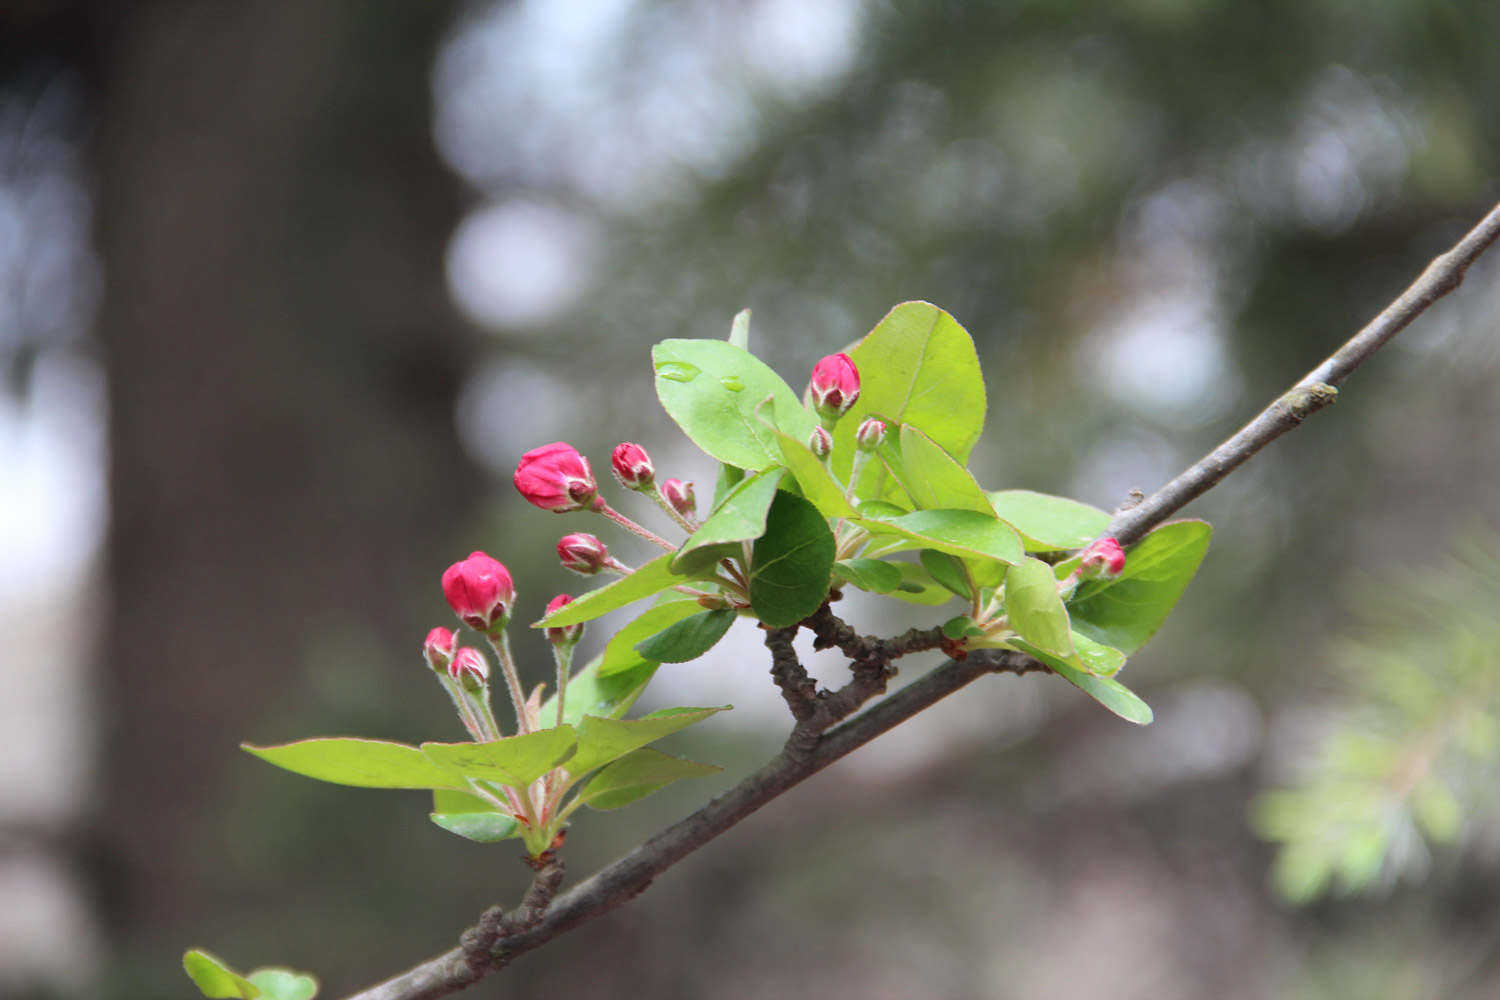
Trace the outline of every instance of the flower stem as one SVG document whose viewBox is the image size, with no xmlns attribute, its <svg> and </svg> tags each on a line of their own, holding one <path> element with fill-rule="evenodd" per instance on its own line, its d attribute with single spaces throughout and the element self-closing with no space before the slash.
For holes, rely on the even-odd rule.
<svg viewBox="0 0 1500 1000">
<path fill-rule="evenodd" d="M 513 703 L 517 719 L 519 734 L 529 733 L 531 729 L 526 717 L 526 702 L 511 652 L 507 632 L 503 625 L 492 632 L 486 633 L 486 637 L 496 654 L 505 677 L 509 695 Z"/>
<path fill-rule="evenodd" d="M 597 511 L 633 533 L 671 552 L 676 551 L 678 547 L 670 542 L 615 510 L 601 499 Z"/>
</svg>

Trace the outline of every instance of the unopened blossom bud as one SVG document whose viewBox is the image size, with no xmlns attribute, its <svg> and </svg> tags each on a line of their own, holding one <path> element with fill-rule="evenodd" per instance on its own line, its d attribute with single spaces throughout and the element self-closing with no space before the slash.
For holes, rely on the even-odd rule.
<svg viewBox="0 0 1500 1000">
<path fill-rule="evenodd" d="M 1124 569 L 1126 561 L 1126 555 L 1116 539 L 1112 537 L 1105 537 L 1096 540 L 1082 551 L 1079 574 L 1085 578 L 1103 577 L 1112 579 L 1120 576 Z"/>
<path fill-rule="evenodd" d="M 831 452 L 833 444 L 832 436 L 826 428 L 819 426 L 814 429 L 809 438 L 808 446 L 815 456 L 821 459 L 826 459 Z"/>
<path fill-rule="evenodd" d="M 597 485 L 587 460 L 570 445 L 563 442 L 556 442 L 526 452 L 523 456 L 514 475 L 514 485 L 526 500 L 542 509 L 560 513 L 593 507 L 597 499 Z"/>
<path fill-rule="evenodd" d="M 605 543 L 596 536 L 588 533 L 574 533 L 562 537 L 557 544 L 557 554 L 564 568 L 583 575 L 596 575 L 608 564 L 609 554 Z"/>
<path fill-rule="evenodd" d="M 878 418 L 870 417 L 863 420 L 856 432 L 855 441 L 856 445 L 859 450 L 867 453 L 874 452 L 885 439 L 887 432 L 887 424 Z"/>
<path fill-rule="evenodd" d="M 465 689 L 471 691 L 478 691 L 488 684 L 489 666 L 481 651 L 472 647 L 464 647 L 457 650 L 447 669 L 450 677 L 462 684 Z"/>
<path fill-rule="evenodd" d="M 547 639 L 555 645 L 575 645 L 579 640 L 583 632 L 583 623 L 576 623 L 572 625 L 551 627 L 545 629 Z M 572 602 L 571 596 L 566 594 L 558 594 L 548 603 L 545 614 L 550 615 Z"/>
<path fill-rule="evenodd" d="M 428 634 L 424 642 L 423 651 L 425 659 L 434 671 L 445 671 L 453 659 L 455 638 L 452 631 L 443 627 L 434 627 Z"/>
<path fill-rule="evenodd" d="M 853 406 L 860 393 L 860 378 L 856 367 L 847 354 L 840 353 L 824 357 L 814 366 L 809 386 L 809 393 L 815 410 L 826 422 L 835 420 Z"/>
<path fill-rule="evenodd" d="M 611 457 L 612 468 L 616 478 L 627 489 L 639 491 L 649 489 L 654 481 L 654 466 L 648 454 L 640 445 L 625 442 L 616 446 Z"/>
<path fill-rule="evenodd" d="M 668 479 L 661 484 L 661 493 L 675 511 L 682 516 L 690 518 L 695 517 L 697 506 L 692 483 L 686 482 L 679 479 Z"/>
<path fill-rule="evenodd" d="M 447 601 L 462 622 L 478 631 L 488 631 L 494 626 L 507 620 L 515 599 L 515 592 L 511 576 L 503 564 L 482 552 L 475 551 L 466 559 L 450 566 L 442 575 L 442 587 Z"/>
</svg>

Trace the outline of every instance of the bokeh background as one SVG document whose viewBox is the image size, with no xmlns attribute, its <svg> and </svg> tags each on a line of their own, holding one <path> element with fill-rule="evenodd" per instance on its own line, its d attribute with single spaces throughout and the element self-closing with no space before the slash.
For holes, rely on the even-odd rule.
<svg viewBox="0 0 1500 1000">
<path fill-rule="evenodd" d="M 317 972 L 331 998 L 441 951 L 485 904 L 515 900 L 528 878 L 510 846 L 473 846 L 429 825 L 421 795 L 338 789 L 273 771 L 235 747 L 326 734 L 455 739 L 460 733 L 417 654 L 425 630 L 448 619 L 436 581 L 445 565 L 482 546 L 517 575 L 523 621 L 577 580 L 555 565 L 555 536 L 583 526 L 527 508 L 508 484 L 522 450 L 566 438 L 602 465 L 622 437 L 646 444 L 663 474 L 712 482 L 652 399 L 648 347 L 662 337 L 722 337 L 739 308 L 754 309 L 753 347 L 793 384 L 905 298 L 940 303 L 975 336 L 990 384 L 988 428 L 976 454 L 986 484 L 1069 494 L 1106 508 L 1161 484 L 1353 333 L 1500 196 L 1500 6 L 1483 0 L 1060 0 L 977 3 L 904 0 L 629 0 L 449 3 L 11 1 L 0 12 L 0 995 L 123 1000 L 193 995 L 177 964 L 186 946 L 206 946 L 241 968 L 277 963 Z M 662 878 L 645 896 L 470 991 L 483 996 L 1473 998 L 1500 995 L 1494 536 L 1500 517 L 1500 256 L 1355 376 L 1339 402 L 1190 508 L 1218 531 L 1203 572 L 1160 637 L 1127 668 L 1158 722 L 1137 730 L 1047 676 L 984 681 L 785 797 Z M 738 706 L 672 749 L 727 765 L 722 777 L 575 824 L 567 861 L 579 878 L 754 768 L 787 727 L 751 629 L 701 663 L 664 667 L 652 700 Z M 911 622 L 854 606 L 859 623 L 893 633 Z M 543 645 L 518 637 L 535 681 L 548 674 Z"/>
</svg>

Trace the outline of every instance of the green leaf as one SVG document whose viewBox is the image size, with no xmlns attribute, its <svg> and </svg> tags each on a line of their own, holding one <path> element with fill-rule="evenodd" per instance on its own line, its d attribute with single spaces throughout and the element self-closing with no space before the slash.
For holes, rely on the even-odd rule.
<svg viewBox="0 0 1500 1000">
<path fill-rule="evenodd" d="M 919 562 L 935 581 L 957 596 L 965 600 L 972 600 L 973 590 L 964 562 L 957 557 L 944 552 L 931 549 L 922 549 L 919 554 Z"/>
<path fill-rule="evenodd" d="M 611 719 L 624 715 L 638 698 L 659 668 L 657 662 L 641 660 L 613 671 L 607 676 L 600 676 L 605 656 L 601 653 L 573 675 L 568 685 L 563 723 L 576 726 L 587 714 Z M 556 718 L 556 693 L 542 705 L 539 717 L 547 723 Z"/>
<path fill-rule="evenodd" d="M 688 577 L 675 573 L 669 566 L 676 553 L 666 553 L 635 569 L 633 573 L 587 593 L 553 613 L 532 624 L 533 629 L 569 625 L 588 621 L 684 582 Z"/>
<path fill-rule="evenodd" d="M 751 310 L 746 308 L 736 314 L 732 322 L 728 343 L 745 351 L 749 352 L 749 339 L 751 319 Z"/>
<path fill-rule="evenodd" d="M 804 441 L 794 439 L 789 435 L 772 428 L 781 449 L 781 459 L 792 473 L 804 496 L 827 518 L 853 517 L 856 512 L 845 496 L 843 488 L 833 476 L 828 465 L 817 457 Z"/>
<path fill-rule="evenodd" d="M 900 429 L 900 469 L 895 471 L 901 484 L 918 509 L 959 509 L 975 511 L 991 516 L 995 513 L 987 495 L 964 466 L 955 460 L 939 445 L 915 427 L 907 425 Z"/>
<path fill-rule="evenodd" d="M 243 1000 L 254 1000 L 261 995 L 261 991 L 254 983 L 236 974 L 218 958 L 200 949 L 192 949 L 185 953 L 183 959 L 184 971 L 205 997 L 217 999 L 223 998 L 239 998 Z"/>
<path fill-rule="evenodd" d="M 717 509 L 727 493 L 745 477 L 745 470 L 725 463 L 720 463 L 716 479 L 713 501 L 710 509 Z"/>
<path fill-rule="evenodd" d="M 652 351 L 658 397 L 667 413 L 700 448 L 718 460 L 748 470 L 761 470 L 781 461 L 780 447 L 771 431 L 755 417 L 755 410 L 769 397 L 776 401 L 776 426 L 795 439 L 806 440 L 818 421 L 799 404 L 796 395 L 774 371 L 743 349 L 730 343 L 708 340 L 667 340 L 656 345 Z"/>
<path fill-rule="evenodd" d="M 598 773 L 580 792 L 580 800 L 594 809 L 607 810 L 621 807 L 639 800 L 667 785 L 681 779 L 706 776 L 720 772 L 722 768 L 673 757 L 652 749 L 639 749 L 618 760 Z"/>
<path fill-rule="evenodd" d="M 319 738 L 263 748 L 242 743 L 242 748 L 274 765 L 305 776 L 328 782 L 356 787 L 402 789 L 466 788 L 462 775 L 424 755 L 418 748 L 394 742 L 354 738 Z"/>
<path fill-rule="evenodd" d="M 887 595 L 913 604 L 927 606 L 939 606 L 947 603 L 954 597 L 951 592 L 934 581 L 930 575 L 921 567 L 911 563 L 897 561 L 889 563 L 898 569 L 902 577 L 901 583 Z"/>
<path fill-rule="evenodd" d="M 661 662 L 644 657 L 635 647 L 641 641 L 657 634 L 670 626 L 702 611 L 702 607 L 694 597 L 677 600 L 668 600 L 649 608 L 610 639 L 603 652 L 603 661 L 598 667 L 598 676 L 605 677 L 637 668 L 644 664 Z M 576 680 L 570 683 L 570 691 Z"/>
<path fill-rule="evenodd" d="M 837 561 L 833 567 L 834 575 L 860 589 L 875 593 L 888 593 L 900 586 L 902 579 L 902 572 L 896 564 L 880 560 L 863 558 Z"/>
<path fill-rule="evenodd" d="M 749 598 L 755 614 L 769 627 L 791 626 L 816 611 L 827 597 L 836 544 L 824 518 L 807 500 L 782 492 L 777 494 L 768 514 L 766 533 L 754 543 L 749 579 Z"/>
<path fill-rule="evenodd" d="M 1163 524 L 1127 550 L 1126 565 L 1121 577 L 1111 580 L 1099 579 L 1081 584 L 1068 606 L 1075 630 L 1130 656 L 1143 647 L 1165 620 L 1200 565 L 1210 541 L 1211 527 L 1203 521 L 1187 520 Z"/>
<path fill-rule="evenodd" d="M 859 425 L 867 416 L 879 416 L 896 425 L 910 425 L 920 430 L 960 463 L 965 463 L 983 427 L 986 405 L 984 384 L 973 342 L 963 327 L 944 311 L 926 302 L 906 302 L 895 307 L 849 354 L 861 376 L 861 396 L 835 427 L 834 469 L 837 475 L 847 481 L 854 451 L 853 439 Z M 872 462 L 861 484 L 860 497 L 876 496 L 866 485 L 880 469 Z"/>
<path fill-rule="evenodd" d="M 421 749 L 426 756 L 448 769 L 459 772 L 467 777 L 490 781 L 514 787 L 524 787 L 573 756 L 580 737 L 571 725 L 553 728 L 482 743 L 423 743 Z"/>
<path fill-rule="evenodd" d="M 515 819 L 496 810 L 494 806 L 478 796 L 469 793 L 438 789 L 434 794 L 434 804 L 430 819 L 437 826 L 472 841 L 483 843 L 497 842 L 520 835 L 520 825 Z"/>
<path fill-rule="evenodd" d="M 1009 525 L 994 516 L 968 510 L 925 510 L 888 518 L 861 517 L 855 522 L 873 534 L 896 534 L 908 540 L 899 548 L 930 548 L 961 557 L 996 561 L 1009 565 L 1022 561 L 1025 557 L 1021 539 Z"/>
<path fill-rule="evenodd" d="M 735 610 L 725 609 L 703 611 L 673 624 L 652 636 L 636 644 L 635 649 L 642 657 L 660 662 L 688 662 L 701 656 L 721 640 L 737 617 Z"/>
<path fill-rule="evenodd" d="M 1027 551 L 1053 551 L 1080 548 L 1103 534 L 1111 522 L 1111 516 L 1106 512 L 1074 500 L 1025 490 L 1008 490 L 988 493 L 988 497 L 996 513 L 1014 527 L 1024 537 Z"/>
<path fill-rule="evenodd" d="M 1098 676 L 1078 669 L 1061 660 L 1035 648 L 1027 648 L 1025 643 L 1015 644 L 1040 660 L 1056 673 L 1093 698 L 1116 715 L 1130 722 L 1140 725 L 1149 724 L 1153 719 L 1152 709 L 1145 702 L 1114 678 Z"/>
<path fill-rule="evenodd" d="M 575 777 L 580 777 L 639 748 L 688 727 L 730 707 L 720 706 L 705 708 L 675 708 L 663 709 L 636 720 L 620 720 L 585 717 L 578 726 L 579 751 L 568 763 L 568 771 Z"/>
<path fill-rule="evenodd" d="M 1101 644 L 1075 630 L 1071 635 L 1075 651 L 1074 657 L 1068 662 L 1072 665 L 1099 676 L 1114 676 L 1127 660 L 1125 654 L 1118 649 Z"/>
<path fill-rule="evenodd" d="M 1011 627 L 1028 643 L 1046 652 L 1063 657 L 1071 656 L 1073 652 L 1068 612 L 1059 596 L 1056 578 L 1050 565 L 1034 558 L 1026 558 L 1011 568 L 1005 580 L 1005 608 Z"/>
<path fill-rule="evenodd" d="M 708 572 L 721 556 L 716 546 L 758 539 L 765 532 L 767 513 L 786 470 L 778 466 L 763 470 L 743 480 L 732 489 L 693 535 L 688 538 L 672 561 L 674 572 L 685 572 L 692 570 Z M 707 560 L 691 558 L 707 548 L 715 548 Z"/>
<path fill-rule="evenodd" d="M 983 632 L 971 616 L 961 615 L 950 619 L 942 624 L 943 634 L 950 639 L 957 640 L 982 636 Z"/>
<path fill-rule="evenodd" d="M 312 1000 L 318 989 L 318 983 L 314 977 L 283 968 L 264 968 L 253 971 L 248 977 L 260 990 L 262 996 L 268 1000 Z"/>
</svg>

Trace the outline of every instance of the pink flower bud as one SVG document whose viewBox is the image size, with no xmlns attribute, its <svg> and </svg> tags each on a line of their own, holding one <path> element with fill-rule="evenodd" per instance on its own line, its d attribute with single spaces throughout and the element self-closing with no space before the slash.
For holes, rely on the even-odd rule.
<svg viewBox="0 0 1500 1000">
<path fill-rule="evenodd" d="M 455 638 L 452 631 L 443 627 L 436 627 L 429 632 L 424 642 L 423 650 L 425 659 L 434 671 L 445 671 L 453 658 Z"/>
<path fill-rule="evenodd" d="M 577 643 L 581 637 L 583 630 L 583 623 L 577 623 L 572 625 L 565 626 L 549 627 L 545 629 L 547 639 L 555 645 L 572 645 Z M 571 596 L 566 594 L 558 594 L 548 604 L 546 608 L 546 615 L 551 614 L 572 602 Z"/>
<path fill-rule="evenodd" d="M 515 599 L 515 592 L 511 576 L 505 566 L 485 553 L 476 551 L 466 559 L 449 567 L 442 576 L 442 586 L 446 599 L 461 621 L 478 631 L 486 631 L 507 620 Z"/>
<path fill-rule="evenodd" d="M 587 533 L 574 533 L 562 537 L 557 544 L 557 553 L 564 568 L 585 576 L 598 574 L 608 563 L 609 555 L 606 545 L 597 536 Z"/>
<path fill-rule="evenodd" d="M 1126 554 L 1114 537 L 1103 537 L 1093 542 L 1083 550 L 1079 569 L 1080 575 L 1086 578 L 1102 577 L 1111 579 L 1120 576 L 1124 569 L 1126 561 Z"/>
<path fill-rule="evenodd" d="M 627 489 L 639 491 L 649 489 L 654 481 L 654 466 L 647 452 L 637 444 L 626 442 L 616 446 L 611 456 L 612 468 L 616 478 Z"/>
<path fill-rule="evenodd" d="M 450 677 L 462 684 L 467 690 L 478 691 L 488 684 L 489 664 L 479 650 L 471 647 L 463 647 L 458 650 L 447 668 Z"/>
<path fill-rule="evenodd" d="M 862 422 L 856 432 L 855 440 L 857 448 L 861 451 L 867 453 L 875 451 L 885 439 L 887 432 L 886 422 L 870 416 Z"/>
<path fill-rule="evenodd" d="M 514 475 L 514 485 L 526 500 L 543 509 L 559 513 L 593 507 L 597 499 L 597 486 L 588 462 L 572 446 L 562 442 L 556 442 L 526 452 L 523 456 Z"/>
<path fill-rule="evenodd" d="M 814 429 L 809 438 L 808 446 L 815 456 L 821 459 L 827 458 L 831 452 L 833 443 L 832 436 L 826 428 L 819 426 Z"/>
<path fill-rule="evenodd" d="M 662 495 L 677 513 L 688 518 L 695 517 L 697 506 L 692 483 L 686 482 L 679 479 L 668 479 L 662 483 L 661 488 Z"/>
<path fill-rule="evenodd" d="M 860 381 L 857 369 L 847 354 L 840 353 L 823 357 L 814 367 L 809 386 L 809 391 L 815 410 L 826 420 L 833 420 L 845 413 L 857 400 L 860 390 Z"/>
</svg>

